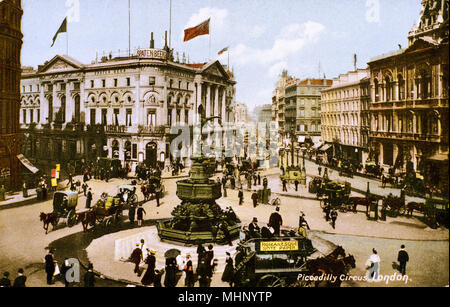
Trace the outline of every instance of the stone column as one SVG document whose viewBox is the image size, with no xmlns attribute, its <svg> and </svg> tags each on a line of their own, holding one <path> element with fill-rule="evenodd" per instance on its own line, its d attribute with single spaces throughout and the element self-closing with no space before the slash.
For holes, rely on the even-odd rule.
<svg viewBox="0 0 450 307">
<path fill-rule="evenodd" d="M 214 91 L 214 116 L 219 116 L 219 87 L 220 86 L 216 85 Z"/>
<path fill-rule="evenodd" d="M 65 81 L 66 87 L 66 91 L 65 95 L 66 97 L 65 116 L 65 123 L 71 122 L 72 121 L 72 117 L 74 114 L 74 109 L 75 105 L 74 101 L 71 96 L 70 89 L 72 82 L 68 81 L 66 83 Z"/>
<path fill-rule="evenodd" d="M 40 84 L 40 115 L 41 119 L 40 120 L 40 124 L 44 124 L 48 123 L 48 102 L 46 98 L 45 99 L 44 89 L 44 85 L 42 84 Z"/>
<path fill-rule="evenodd" d="M 223 123 L 227 122 L 226 106 L 226 89 L 224 86 L 222 89 L 222 121 Z"/>
<path fill-rule="evenodd" d="M 211 115 L 211 86 L 208 82 L 206 85 L 207 86 L 206 101 L 206 117 L 210 117 Z"/>
<path fill-rule="evenodd" d="M 53 89 L 52 93 L 52 97 L 53 107 L 51 111 L 52 113 L 52 118 L 54 122 L 56 119 L 55 117 L 61 105 L 60 99 L 58 98 L 57 97 L 56 90 L 57 84 L 56 82 L 52 82 Z"/>
<path fill-rule="evenodd" d="M 86 123 L 86 119 L 88 115 L 86 114 L 87 110 L 85 106 L 85 101 L 87 101 L 87 97 L 85 97 L 85 80 L 83 79 L 80 80 L 80 122 L 82 123 Z"/>
</svg>

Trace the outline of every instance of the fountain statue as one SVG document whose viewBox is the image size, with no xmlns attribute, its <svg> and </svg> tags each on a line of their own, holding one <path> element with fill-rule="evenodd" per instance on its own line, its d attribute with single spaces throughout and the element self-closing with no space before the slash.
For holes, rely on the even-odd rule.
<svg viewBox="0 0 450 307">
<path fill-rule="evenodd" d="M 215 157 L 209 158 L 204 156 L 200 145 L 200 152 L 198 155 L 191 157 L 192 165 L 190 171 L 190 178 L 185 180 L 181 180 L 177 182 L 177 195 L 181 202 L 172 212 L 173 219 L 160 221 L 157 225 L 158 230 L 158 234 L 161 240 L 188 245 L 193 245 L 207 243 L 227 244 L 239 236 L 240 228 L 240 221 L 230 206 L 224 211 L 215 201 L 222 196 L 220 183 L 210 179 L 216 168 L 217 163 Z M 201 127 L 207 122 L 219 117 L 212 117 L 206 118 L 203 106 L 201 104 L 198 111 L 201 119 Z M 202 135 L 200 127 L 200 137 Z"/>
</svg>

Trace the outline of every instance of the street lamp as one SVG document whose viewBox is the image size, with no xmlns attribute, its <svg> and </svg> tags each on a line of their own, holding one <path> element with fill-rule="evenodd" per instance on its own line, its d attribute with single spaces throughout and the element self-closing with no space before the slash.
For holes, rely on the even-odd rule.
<svg viewBox="0 0 450 307">
<path fill-rule="evenodd" d="M 294 148 L 296 149 L 297 157 L 297 166 L 299 166 L 299 156 L 300 146 L 298 145 Z"/>
</svg>

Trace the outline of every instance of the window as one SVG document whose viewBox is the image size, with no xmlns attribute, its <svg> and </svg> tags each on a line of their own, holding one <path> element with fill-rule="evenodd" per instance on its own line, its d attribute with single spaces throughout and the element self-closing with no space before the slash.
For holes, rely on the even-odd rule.
<svg viewBox="0 0 450 307">
<path fill-rule="evenodd" d="M 78 82 L 74 83 L 74 90 L 80 90 L 80 84 L 81 83 Z"/>
<path fill-rule="evenodd" d="M 155 77 L 151 76 L 150 78 L 149 76 L 149 85 L 153 86 L 154 84 L 155 86 L 156 82 Z"/>
<path fill-rule="evenodd" d="M 104 78 L 102 81 L 102 87 L 106 87 L 106 81 Z"/>
<path fill-rule="evenodd" d="M 66 84 L 65 83 L 61 83 L 60 86 L 61 91 L 67 90 L 66 89 Z"/>
<path fill-rule="evenodd" d="M 189 90 L 189 82 L 187 82 L 186 85 L 186 89 Z"/>
<path fill-rule="evenodd" d="M 168 116 L 167 123 L 168 125 L 172 125 L 172 109 L 168 109 Z"/>
<path fill-rule="evenodd" d="M 61 121 L 64 122 L 66 121 L 66 97 L 62 97 L 61 100 L 61 111 L 60 111 L 61 113 L 60 118 L 61 116 Z"/>
<path fill-rule="evenodd" d="M 101 122 L 102 125 L 107 125 L 107 109 L 102 109 L 102 113 Z"/>
<path fill-rule="evenodd" d="M 118 126 L 119 124 L 119 119 L 120 109 L 114 109 L 113 114 L 113 125 Z"/>
<path fill-rule="evenodd" d="M 189 124 L 189 110 L 185 110 L 185 123 L 188 124 Z"/>
<path fill-rule="evenodd" d="M 90 87 L 93 88 L 94 88 L 94 80 L 91 80 L 90 83 Z"/>
<path fill-rule="evenodd" d="M 156 127 L 156 110 L 152 109 L 151 109 L 147 111 L 147 125 L 152 127 Z"/>
<path fill-rule="evenodd" d="M 27 114 L 26 116 L 27 112 L 26 114 L 26 109 L 23 109 L 23 122 L 24 124 L 27 123 Z"/>
<path fill-rule="evenodd" d="M 114 87 L 117 87 L 118 85 L 118 79 L 114 79 Z"/>
<path fill-rule="evenodd" d="M 181 112 L 178 108 L 176 112 L 176 123 L 180 123 L 181 119 Z"/>
<path fill-rule="evenodd" d="M 169 82 L 169 88 L 172 88 L 173 84 L 173 80 L 171 79 Z"/>
<path fill-rule="evenodd" d="M 131 85 L 131 81 L 129 77 L 125 79 L 127 80 L 127 86 L 130 86 Z"/>
<path fill-rule="evenodd" d="M 132 147 L 132 159 L 137 159 L 137 144 L 133 144 Z"/>
<path fill-rule="evenodd" d="M 32 85 L 29 85 L 29 91 L 32 92 Z"/>
<path fill-rule="evenodd" d="M 37 88 L 38 93 L 40 91 L 40 87 L 38 83 Z"/>
<path fill-rule="evenodd" d="M 40 120 L 40 109 L 37 109 L 37 116 L 36 120 L 39 124 Z"/>
<path fill-rule="evenodd" d="M 181 89 L 181 81 L 179 81 L 179 85 L 178 88 Z"/>
<path fill-rule="evenodd" d="M 91 109 L 90 112 L 90 125 L 95 125 L 96 123 L 96 109 Z"/>
<path fill-rule="evenodd" d="M 126 109 L 126 126 L 132 126 L 132 109 Z"/>
<path fill-rule="evenodd" d="M 34 110 L 32 109 L 30 109 L 30 123 L 33 123 L 34 121 L 34 115 L 33 117 L 34 113 Z"/>
</svg>

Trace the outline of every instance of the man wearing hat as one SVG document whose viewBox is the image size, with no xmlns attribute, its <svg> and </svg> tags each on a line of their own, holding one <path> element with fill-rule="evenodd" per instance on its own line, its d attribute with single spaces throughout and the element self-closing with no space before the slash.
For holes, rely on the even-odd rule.
<svg viewBox="0 0 450 307">
<path fill-rule="evenodd" d="M 26 283 L 27 278 L 28 277 L 24 276 L 24 271 L 21 267 L 18 271 L 18 277 L 14 280 L 13 287 L 26 287 L 25 283 Z"/>
<path fill-rule="evenodd" d="M 280 209 L 277 205 L 276 210 L 276 211 L 271 214 L 269 220 L 269 226 L 271 226 L 274 230 L 274 236 L 280 236 L 280 228 L 282 224 L 282 218 L 280 214 L 279 213 Z"/>
<path fill-rule="evenodd" d="M 49 285 L 53 284 L 52 278 L 55 271 L 55 261 L 53 256 L 54 250 L 52 249 L 50 249 L 48 253 L 45 257 L 45 269 L 47 276 L 47 284 Z"/>
<path fill-rule="evenodd" d="M 4 272 L 3 277 L 4 278 L 0 279 L 0 287 L 11 287 L 11 282 L 9 278 L 9 272 Z"/>
<path fill-rule="evenodd" d="M 260 237 L 260 229 L 257 223 L 258 221 L 256 217 L 255 216 L 249 226 L 249 231 L 252 238 L 256 238 Z"/>
<path fill-rule="evenodd" d="M 233 260 L 229 252 L 226 252 L 226 265 L 221 279 L 222 279 L 223 282 L 226 282 L 230 284 L 230 288 L 231 287 L 233 286 L 234 278 L 234 269 Z"/>
<path fill-rule="evenodd" d="M 92 190 L 90 187 L 87 194 L 86 203 L 86 208 L 88 208 L 88 210 L 91 206 L 91 202 L 93 198 L 92 191 Z"/>
<path fill-rule="evenodd" d="M 134 273 L 136 273 L 139 277 L 141 274 L 139 267 L 140 262 L 142 261 L 143 255 L 141 247 L 139 243 L 138 244 L 137 242 L 136 247 L 133 251 L 130 257 L 130 261 L 135 264 Z"/>
</svg>

